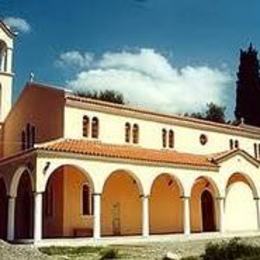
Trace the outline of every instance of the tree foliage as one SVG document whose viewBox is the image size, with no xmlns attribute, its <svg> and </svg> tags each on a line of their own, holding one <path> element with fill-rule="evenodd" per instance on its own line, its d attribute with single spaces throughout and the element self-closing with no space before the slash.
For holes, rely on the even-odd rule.
<svg viewBox="0 0 260 260">
<path fill-rule="evenodd" d="M 226 108 L 222 106 L 219 106 L 211 102 L 207 104 L 207 108 L 205 112 L 195 112 L 190 114 L 186 114 L 184 115 L 192 117 L 194 118 L 206 120 L 221 123 L 225 123 L 225 112 Z"/>
<path fill-rule="evenodd" d="M 125 100 L 124 96 L 120 92 L 113 90 L 96 91 L 92 91 L 86 90 L 88 91 L 77 91 L 76 93 L 78 96 L 95 99 L 98 100 L 109 102 L 119 104 L 125 104 Z"/>
</svg>

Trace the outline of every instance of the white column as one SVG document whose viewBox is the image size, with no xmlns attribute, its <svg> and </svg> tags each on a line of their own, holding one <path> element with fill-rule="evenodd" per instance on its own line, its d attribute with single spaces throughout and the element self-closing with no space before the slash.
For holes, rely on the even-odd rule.
<svg viewBox="0 0 260 260">
<path fill-rule="evenodd" d="M 99 239 L 101 236 L 101 194 L 95 193 L 94 195 L 93 193 L 94 201 L 94 222 L 93 235 L 94 239 Z"/>
<path fill-rule="evenodd" d="M 225 217 L 224 208 L 225 198 L 221 197 L 217 198 L 217 199 L 219 207 L 219 229 L 220 233 L 224 233 L 225 231 Z"/>
<path fill-rule="evenodd" d="M 149 237 L 149 195 L 143 195 L 142 198 L 142 236 L 145 237 Z"/>
<path fill-rule="evenodd" d="M 256 197 L 258 198 L 254 198 L 256 203 L 257 218 L 257 226 L 259 231 L 260 229 L 260 198 Z"/>
<path fill-rule="evenodd" d="M 15 237 L 15 206 L 16 198 L 14 197 L 9 197 L 8 202 L 8 215 L 7 232 L 7 240 L 9 241 L 13 241 Z"/>
<path fill-rule="evenodd" d="M 37 191 L 34 195 L 34 242 L 40 241 L 42 238 L 42 193 L 37 193 Z"/>
<path fill-rule="evenodd" d="M 184 205 L 183 204 L 184 212 L 184 233 L 185 235 L 189 235 L 191 231 L 190 230 L 190 197 L 182 197 Z"/>
<path fill-rule="evenodd" d="M 11 73 L 12 73 L 12 63 L 13 53 L 13 49 L 11 48 L 7 48 L 6 55 L 6 72 Z"/>
</svg>

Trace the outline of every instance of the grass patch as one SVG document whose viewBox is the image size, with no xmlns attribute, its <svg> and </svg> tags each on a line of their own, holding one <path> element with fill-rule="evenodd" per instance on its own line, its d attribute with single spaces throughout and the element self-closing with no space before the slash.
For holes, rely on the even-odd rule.
<svg viewBox="0 0 260 260">
<path fill-rule="evenodd" d="M 80 255 L 95 254 L 93 253 L 99 254 L 102 250 L 104 248 L 100 247 L 92 247 L 88 246 L 74 247 L 58 247 L 52 246 L 50 247 L 43 247 L 39 248 L 39 251 L 50 256 L 58 255 L 62 255 L 73 256 Z"/>
</svg>

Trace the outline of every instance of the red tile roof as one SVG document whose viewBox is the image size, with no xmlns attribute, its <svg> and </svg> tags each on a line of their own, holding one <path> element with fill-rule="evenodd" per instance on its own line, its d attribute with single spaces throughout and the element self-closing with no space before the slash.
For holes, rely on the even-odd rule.
<svg viewBox="0 0 260 260">
<path fill-rule="evenodd" d="M 64 140 L 58 140 L 53 142 L 40 145 L 37 145 L 36 149 L 54 152 L 61 152 L 78 154 L 99 157 L 115 158 L 120 159 L 140 161 L 178 165 L 198 167 L 203 167 L 216 168 L 217 164 L 206 157 L 208 156 L 176 152 L 177 151 L 163 150 L 159 150 L 142 148 L 137 146 L 104 144 L 105 143 L 83 140 L 62 139 Z"/>
</svg>

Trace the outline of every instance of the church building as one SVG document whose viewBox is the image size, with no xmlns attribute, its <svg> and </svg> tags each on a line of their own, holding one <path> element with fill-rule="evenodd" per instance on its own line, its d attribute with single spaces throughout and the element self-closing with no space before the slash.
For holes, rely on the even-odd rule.
<svg viewBox="0 0 260 260">
<path fill-rule="evenodd" d="M 16 102 L 12 104 L 12 84 L 14 75 L 12 67 L 13 46 L 15 35 L 4 23 L 0 22 L 0 237 L 8 241 L 32 241 L 39 244 L 46 239 L 79 238 L 79 237 L 101 242 L 103 238 L 120 236 L 122 240 L 128 236 L 141 237 L 145 240 L 154 235 L 178 234 L 188 238 L 197 233 L 232 234 L 240 235 L 249 232 L 259 232 L 260 226 L 260 128 L 250 126 L 243 123 L 237 126 L 216 123 L 180 116 L 164 114 L 134 107 L 105 102 L 77 96 L 68 90 L 32 81 L 26 84 Z"/>
</svg>

